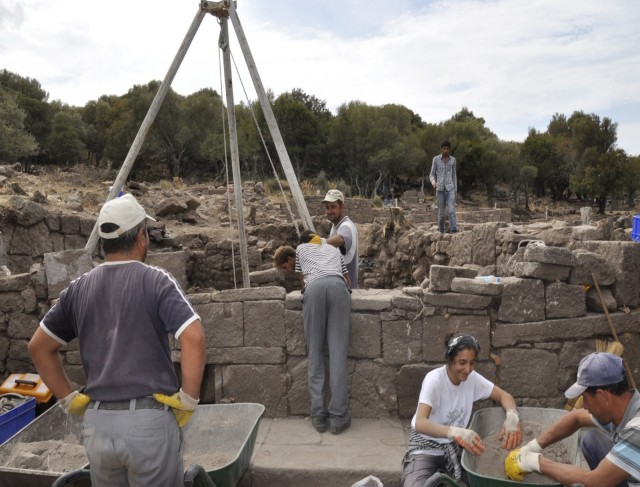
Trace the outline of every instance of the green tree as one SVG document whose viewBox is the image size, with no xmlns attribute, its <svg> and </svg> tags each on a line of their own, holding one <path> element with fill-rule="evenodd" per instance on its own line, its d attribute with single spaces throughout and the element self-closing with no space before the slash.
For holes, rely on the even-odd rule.
<svg viewBox="0 0 640 487">
<path fill-rule="evenodd" d="M 266 124 L 255 126 L 258 119 L 257 113 L 261 113 L 261 107 L 257 100 L 248 105 L 241 103 L 235 107 L 236 119 L 236 129 L 237 133 L 239 154 L 241 165 L 246 167 L 246 171 L 253 177 L 259 179 L 263 179 L 277 177 L 274 174 L 262 141 L 259 130 L 263 133 L 266 128 Z M 270 153 L 275 168 L 277 168 L 279 164 L 275 150 Z M 226 171 L 231 172 L 231 168 L 229 166 Z M 232 161 L 227 158 L 228 164 Z"/>
<path fill-rule="evenodd" d="M 628 165 L 628 157 L 622 149 L 611 149 L 601 155 L 596 147 L 588 147 L 583 154 L 580 169 L 571 179 L 571 184 L 576 192 L 586 194 L 595 199 L 598 206 L 599 214 L 605 214 L 607 199 L 613 195 L 622 192 L 624 188 L 625 169 Z"/>
<path fill-rule="evenodd" d="M 25 112 L 24 125 L 25 130 L 34 136 L 40 147 L 44 147 L 47 138 L 51 129 L 51 114 L 49 113 L 48 94 L 36 79 L 21 76 L 5 69 L 0 71 L 0 86 L 9 92 L 14 93 L 17 105 Z"/>
<path fill-rule="evenodd" d="M 182 105 L 182 118 L 184 127 L 179 136 L 185 143 L 187 148 L 186 159 L 182 172 L 187 175 L 190 169 L 197 169 L 200 174 L 209 173 L 219 177 L 224 158 L 224 131 L 223 118 L 226 114 L 221 97 L 216 91 L 208 88 L 200 90 L 186 97 Z"/>
<path fill-rule="evenodd" d="M 576 166 L 575 158 L 572 154 L 570 133 L 556 131 L 551 127 L 558 122 L 555 115 L 547 132 L 543 133 L 538 132 L 534 129 L 530 129 L 529 134 L 523 143 L 521 153 L 524 164 L 535 167 L 537 175 L 533 183 L 536 194 L 541 196 L 550 191 L 553 200 L 557 201 L 563 198 L 569 186 L 570 177 Z"/>
<path fill-rule="evenodd" d="M 28 157 L 34 154 L 38 151 L 38 144 L 34 136 L 25 130 L 25 123 L 26 113 L 18 105 L 15 99 L 15 94 L 9 92 L 0 86 L 0 159 L 7 161 L 13 161 Z"/>
<path fill-rule="evenodd" d="M 632 208 L 635 206 L 635 200 L 640 188 L 640 156 L 628 157 L 627 163 L 623 169 L 625 176 L 623 179 L 623 194 L 626 198 L 627 205 Z"/>
<path fill-rule="evenodd" d="M 68 106 L 65 106 L 53 116 L 52 130 L 47 140 L 47 145 L 48 151 L 52 160 L 60 164 L 69 165 L 84 162 L 86 155 L 86 148 L 83 140 L 86 136 L 85 126 L 80 115 L 77 110 L 70 109 Z"/>
<path fill-rule="evenodd" d="M 289 156 L 298 178 L 303 180 L 305 172 L 309 166 L 320 169 L 321 164 L 314 160 L 322 153 L 318 149 L 323 146 L 322 133 L 319 126 L 319 121 L 313 112 L 302 101 L 298 100 L 290 93 L 284 93 L 276 99 L 273 107 L 275 116 Z"/>
<path fill-rule="evenodd" d="M 464 106 L 461 111 L 455 114 L 448 120 L 442 123 L 442 132 L 452 143 L 451 154 L 457 158 L 457 174 L 459 181 L 458 188 L 461 195 L 467 195 L 473 187 L 484 189 L 490 202 L 492 201 L 495 185 L 499 181 L 503 170 L 502 161 L 499 157 L 499 142 L 497 136 L 486 127 L 484 119 L 476 116 Z"/>
<path fill-rule="evenodd" d="M 330 126 L 329 144 L 333 163 L 328 165 L 332 177 L 346 177 L 361 196 L 375 196 L 381 184 L 387 183 L 388 187 L 392 187 L 395 180 L 400 177 L 405 179 L 421 173 L 420 166 L 425 157 L 420 138 L 421 121 L 412 111 L 401 105 L 387 105 L 380 107 L 373 107 L 361 102 L 351 102 L 340 107 Z"/>
<path fill-rule="evenodd" d="M 361 190 L 372 183 L 372 174 L 369 170 L 369 158 L 371 151 L 369 134 L 374 123 L 375 113 L 374 108 L 360 101 L 354 101 L 340 106 L 330 128 L 328 143 L 331 151 L 331 162 L 327 167 L 327 172 L 333 180 L 345 176 L 350 179 L 354 186 Z M 373 179 L 378 175 L 374 171 Z"/>
<path fill-rule="evenodd" d="M 103 160 L 105 150 L 108 140 L 108 133 L 111 121 L 110 116 L 111 105 L 118 97 L 102 95 L 98 100 L 89 101 L 82 110 L 81 115 L 86 129 L 84 142 L 88 152 L 88 160 L 98 166 Z"/>
<path fill-rule="evenodd" d="M 617 125 L 605 116 L 602 120 L 595 114 L 587 114 L 577 111 L 566 121 L 571 131 L 571 148 L 573 156 L 577 162 L 576 168 L 571 177 L 570 183 L 571 187 L 576 193 L 585 195 L 590 198 L 595 198 L 600 213 L 604 214 L 608 197 L 614 196 L 623 190 L 626 175 L 624 169 L 628 162 L 628 157 L 624 151 L 615 148 L 617 137 Z"/>
</svg>

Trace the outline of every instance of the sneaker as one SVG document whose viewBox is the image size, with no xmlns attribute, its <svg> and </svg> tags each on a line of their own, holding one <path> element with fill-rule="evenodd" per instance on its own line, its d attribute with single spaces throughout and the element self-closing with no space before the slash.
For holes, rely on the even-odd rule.
<svg viewBox="0 0 640 487">
<path fill-rule="evenodd" d="M 315 416 L 312 416 L 311 420 L 314 427 L 319 433 L 322 433 L 326 431 L 328 427 L 328 420 L 326 415 L 319 415 Z"/>
<path fill-rule="evenodd" d="M 456 229 L 455 229 L 451 230 L 451 232 L 452 234 L 457 233 L 458 233 L 458 230 Z"/>
<path fill-rule="evenodd" d="M 351 421 L 349 417 L 346 422 L 342 424 L 339 425 L 332 422 L 330 426 L 330 431 L 332 434 L 336 434 L 336 435 L 341 433 L 350 427 Z"/>
</svg>

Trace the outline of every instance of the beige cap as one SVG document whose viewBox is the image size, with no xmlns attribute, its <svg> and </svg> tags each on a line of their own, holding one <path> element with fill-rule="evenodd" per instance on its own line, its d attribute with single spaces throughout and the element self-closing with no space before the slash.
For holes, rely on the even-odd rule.
<svg viewBox="0 0 640 487">
<path fill-rule="evenodd" d="M 339 201 L 344 202 L 344 196 L 342 192 L 336 189 L 332 189 L 327 192 L 327 193 L 323 201 L 326 202 L 334 202 Z"/>
<path fill-rule="evenodd" d="M 127 231 L 133 228 L 147 218 L 151 220 L 156 221 L 155 219 L 146 214 L 144 209 L 131 194 L 127 194 L 111 200 L 104 204 L 99 214 L 98 220 L 99 232 L 100 237 L 104 239 L 115 239 L 119 237 Z M 113 231 L 107 232 L 102 230 L 103 224 L 111 224 L 119 227 Z"/>
</svg>

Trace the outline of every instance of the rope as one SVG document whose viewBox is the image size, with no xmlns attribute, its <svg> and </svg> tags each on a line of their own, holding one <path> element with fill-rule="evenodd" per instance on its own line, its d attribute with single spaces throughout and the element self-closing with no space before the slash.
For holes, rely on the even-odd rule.
<svg viewBox="0 0 640 487">
<path fill-rule="evenodd" d="M 221 114 L 223 130 L 224 157 L 225 167 L 227 205 L 230 227 L 232 226 L 231 205 L 231 201 L 229 187 L 229 181 L 228 164 L 227 149 L 226 128 L 224 103 L 221 103 Z M 224 89 L 224 85 L 222 77 L 221 59 L 220 58 L 223 50 L 229 49 L 228 39 L 224 37 L 221 30 L 219 38 L 219 48 L 218 52 L 219 70 L 219 79 L 221 91 L 221 100 Z M 233 242 L 231 246 L 232 260 L 232 265 L 234 285 L 234 289 L 237 289 L 237 281 L 235 259 L 235 252 Z M 234 188 L 234 192 L 238 190 L 238 188 Z M 242 211 L 242 209 L 235 209 L 238 211 Z M 220 19 L 218 19 L 218 23 L 220 24 Z"/>
<path fill-rule="evenodd" d="M 247 93 L 232 52 L 230 52 L 232 61 L 247 101 L 248 106 L 259 136 L 262 142 L 264 149 L 272 168 L 275 177 L 283 197 L 287 210 L 296 230 L 297 236 L 300 237 L 300 230 L 283 188 L 281 184 L 279 176 L 268 149 L 266 143 L 249 99 Z"/>
</svg>

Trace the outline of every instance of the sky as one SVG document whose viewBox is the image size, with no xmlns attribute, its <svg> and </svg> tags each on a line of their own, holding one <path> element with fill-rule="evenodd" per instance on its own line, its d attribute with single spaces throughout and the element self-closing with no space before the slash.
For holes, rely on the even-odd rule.
<svg viewBox="0 0 640 487">
<path fill-rule="evenodd" d="M 618 146 L 630 155 L 640 155 L 640 10 L 637 0 L 527 0 L 324 0 L 237 0 L 237 12 L 264 87 L 277 95 L 297 88 L 326 102 L 333 114 L 343 103 L 358 100 L 371 105 L 402 104 L 420 116 L 424 122 L 441 123 L 465 107 L 486 120 L 486 126 L 504 140 L 524 141 L 531 127 L 543 132 L 555 113 L 570 115 L 577 110 L 609 118 L 618 124 Z M 123 95 L 131 88 L 165 76 L 198 11 L 199 0 L 111 0 L 101 3 L 78 0 L 0 0 L 0 68 L 38 80 L 51 100 L 79 106 L 104 94 Z M 185 96 L 208 86 L 222 93 L 218 41 L 220 30 L 216 16 L 205 16 L 171 86 Z M 257 96 L 231 23 L 230 48 L 238 71 L 233 73 L 235 102 L 255 100 Z"/>
</svg>

